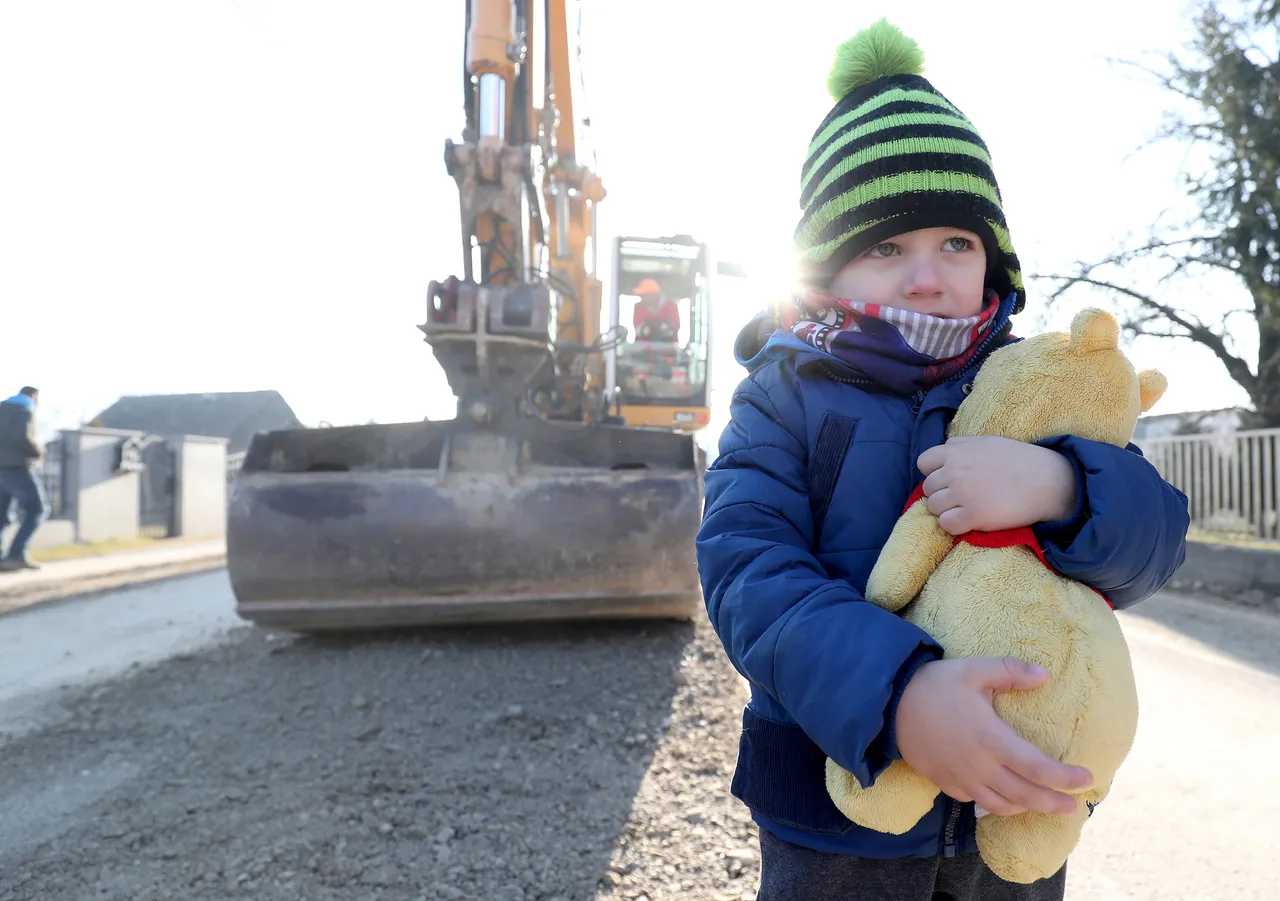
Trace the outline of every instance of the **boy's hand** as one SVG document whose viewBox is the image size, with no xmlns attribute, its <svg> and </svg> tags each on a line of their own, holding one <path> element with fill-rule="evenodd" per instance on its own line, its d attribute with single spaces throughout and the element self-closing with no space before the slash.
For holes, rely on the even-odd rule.
<svg viewBox="0 0 1280 901">
<path fill-rule="evenodd" d="M 1061 792 L 1087 790 L 1094 780 L 1089 770 L 1055 761 L 1019 735 L 996 714 L 992 706 L 993 692 L 1036 688 L 1047 679 L 1047 671 L 1013 658 L 943 659 L 923 665 L 912 678 L 899 701 L 896 722 L 897 743 L 903 759 L 947 795 L 959 801 L 974 801 L 996 815 L 1007 816 L 1031 810 L 1068 815 L 1077 809 L 1077 800 Z"/>
<path fill-rule="evenodd" d="M 974 530 L 995 531 L 1066 519 L 1075 508 L 1078 490 L 1074 471 L 1070 463 L 1057 452 L 1034 445 L 998 437 L 957 437 L 930 449 L 919 457 L 919 468 L 926 477 L 923 488 L 929 510 L 938 517 L 940 527 L 949 534 L 958 535 Z"/>
</svg>

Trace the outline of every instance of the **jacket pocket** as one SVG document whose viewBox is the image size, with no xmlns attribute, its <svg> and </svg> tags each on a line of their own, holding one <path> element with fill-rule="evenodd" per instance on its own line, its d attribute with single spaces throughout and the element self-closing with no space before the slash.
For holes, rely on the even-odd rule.
<svg viewBox="0 0 1280 901">
<path fill-rule="evenodd" d="M 835 807 L 826 791 L 825 778 L 826 756 L 799 726 L 779 723 L 760 716 L 748 707 L 744 710 L 738 760 L 730 792 L 754 812 L 783 825 L 813 833 L 840 835 L 848 832 L 856 826 Z"/>
<path fill-rule="evenodd" d="M 815 443 L 810 455 L 808 470 L 808 487 L 811 514 L 814 527 L 814 548 L 819 545 L 822 529 L 828 509 L 833 498 L 843 465 L 854 439 L 857 427 L 857 421 L 829 411 L 824 416 L 820 425 Z"/>
</svg>

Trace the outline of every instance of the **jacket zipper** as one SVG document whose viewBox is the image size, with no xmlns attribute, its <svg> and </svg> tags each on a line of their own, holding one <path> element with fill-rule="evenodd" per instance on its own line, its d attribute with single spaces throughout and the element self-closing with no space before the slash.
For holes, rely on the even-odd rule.
<svg viewBox="0 0 1280 901">
<path fill-rule="evenodd" d="M 946 804 L 948 815 L 944 833 L 943 856 L 947 858 L 954 857 L 957 851 L 956 838 L 956 833 L 961 812 L 961 804 L 947 797 Z"/>
<path fill-rule="evenodd" d="M 943 384 L 954 382 L 963 379 L 979 366 L 983 358 L 983 354 L 991 343 L 1004 332 L 1004 328 L 999 331 L 987 336 L 980 345 L 972 361 L 961 370 L 946 380 Z M 912 408 L 913 414 L 919 417 L 927 391 L 922 390 L 918 393 Z"/>
<path fill-rule="evenodd" d="M 986 349 L 996 338 L 1006 334 L 1006 329 L 1003 325 L 999 330 L 989 333 L 980 345 L 972 360 L 965 367 L 946 381 L 955 381 L 962 378 L 978 365 L 982 358 L 983 353 Z"/>
<path fill-rule="evenodd" d="M 946 820 L 943 836 L 943 858 L 950 858 L 955 856 L 957 852 L 957 846 L 956 835 L 960 818 L 962 813 L 962 808 L 959 803 L 948 797 L 944 809 L 946 813 Z M 974 357 L 974 361 L 950 378 L 948 381 L 957 381 L 969 373 L 982 358 L 983 353 L 989 345 L 1003 329 L 998 332 L 990 334 L 983 341 Z M 915 408 L 918 414 L 921 401 L 917 401 Z"/>
<path fill-rule="evenodd" d="M 943 837 L 943 856 L 947 858 L 954 857 L 957 852 L 956 833 L 962 811 L 960 805 L 952 799 L 946 798 L 947 817 Z M 1003 327 L 997 331 L 990 333 L 982 342 L 971 363 L 947 380 L 949 382 L 957 381 L 969 373 L 982 358 L 982 354 L 994 340 L 1006 331 Z M 831 379 L 837 382 L 859 386 L 875 386 L 874 380 L 854 378 L 838 375 L 832 367 L 825 363 L 819 363 L 820 369 Z M 928 392 L 922 389 L 914 393 L 912 408 L 913 414 L 918 415 Z"/>
<path fill-rule="evenodd" d="M 872 386 L 875 384 L 874 380 L 865 378 L 855 378 L 838 375 L 830 366 L 825 363 L 819 364 L 822 371 L 831 379 L 838 382 L 858 386 Z"/>
</svg>

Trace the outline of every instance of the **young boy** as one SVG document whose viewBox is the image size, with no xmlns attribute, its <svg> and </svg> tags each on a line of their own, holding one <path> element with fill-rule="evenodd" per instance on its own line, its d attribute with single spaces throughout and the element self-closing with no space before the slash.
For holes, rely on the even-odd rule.
<svg viewBox="0 0 1280 901">
<path fill-rule="evenodd" d="M 1003 882 L 985 867 L 975 851 L 975 803 L 1000 816 L 1030 810 L 1069 813 L 1092 774 L 1049 758 L 1014 732 L 991 709 L 992 692 L 1033 689 L 1048 675 L 1016 659 L 950 659 L 918 626 L 863 600 L 867 574 L 919 480 L 943 528 L 954 534 L 1032 525 L 1053 568 L 1104 593 L 1120 609 L 1157 592 L 1183 560 L 1188 514 L 1185 496 L 1162 480 L 1139 452 L 1063 435 L 1035 446 L 991 437 L 945 442 L 945 429 L 988 352 L 1011 340 L 1009 318 L 1023 307 L 1025 294 L 986 147 L 970 122 L 922 77 L 920 48 L 883 21 L 842 46 L 829 85 L 837 103 L 817 130 L 804 168 L 797 242 L 808 291 L 785 314 L 760 316 L 740 334 L 736 352 L 750 373 L 737 389 L 718 458 L 708 472 L 698 558 L 709 616 L 732 662 L 751 684 L 732 793 L 749 807 L 761 830 L 761 899 L 1043 900 L 1063 898 L 1065 871 L 1027 887 Z M 943 790 L 935 809 L 907 834 L 895 836 L 858 828 L 837 811 L 825 792 L 824 765 L 828 756 L 867 785 L 894 759 L 904 759 Z"/>
</svg>

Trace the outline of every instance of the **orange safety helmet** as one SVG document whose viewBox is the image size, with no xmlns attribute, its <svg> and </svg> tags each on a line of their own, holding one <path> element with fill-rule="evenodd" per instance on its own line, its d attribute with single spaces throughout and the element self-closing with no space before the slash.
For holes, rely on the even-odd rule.
<svg viewBox="0 0 1280 901">
<path fill-rule="evenodd" d="M 634 288 L 632 293 L 639 296 L 644 296 L 658 294 L 662 294 L 662 288 L 653 278 L 647 278 Z"/>
</svg>

